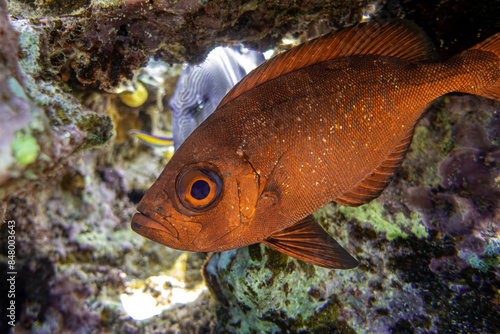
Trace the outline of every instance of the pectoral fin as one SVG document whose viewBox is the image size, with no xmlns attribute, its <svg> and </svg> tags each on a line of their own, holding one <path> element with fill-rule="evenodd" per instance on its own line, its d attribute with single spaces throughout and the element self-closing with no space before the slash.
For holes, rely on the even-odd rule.
<svg viewBox="0 0 500 334">
<path fill-rule="evenodd" d="M 357 267 L 359 263 L 317 223 L 311 214 L 293 225 L 275 233 L 263 241 L 263 243 L 283 253 L 309 263 L 331 269 L 351 269 Z"/>
</svg>

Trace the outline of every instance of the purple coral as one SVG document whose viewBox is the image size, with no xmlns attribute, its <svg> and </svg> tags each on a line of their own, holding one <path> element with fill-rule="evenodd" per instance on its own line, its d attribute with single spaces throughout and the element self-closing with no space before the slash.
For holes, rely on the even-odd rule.
<svg viewBox="0 0 500 334">
<path fill-rule="evenodd" d="M 410 188 L 407 192 L 410 205 L 420 213 L 427 228 L 453 236 L 455 240 L 456 256 L 433 259 L 430 268 L 436 273 L 441 275 L 466 268 L 466 263 L 479 269 L 487 270 L 488 266 L 484 261 L 486 255 L 486 247 L 491 238 L 498 238 L 500 227 L 500 190 L 498 179 L 500 175 L 499 161 L 500 153 L 498 146 L 500 135 L 500 118 L 498 113 L 499 103 L 473 96 L 463 97 L 450 96 L 446 106 L 453 120 L 451 129 L 455 147 L 439 164 L 439 175 L 442 180 L 440 185 L 434 188 L 424 187 Z"/>
<path fill-rule="evenodd" d="M 493 172 L 485 163 L 485 152 L 479 149 L 469 148 L 459 148 L 451 153 L 450 156 L 443 160 L 439 167 L 439 173 L 443 180 L 442 185 L 449 191 L 465 191 L 470 196 L 488 199 L 489 197 L 498 195 L 498 191 L 496 191 L 489 186 L 491 177 Z"/>
</svg>

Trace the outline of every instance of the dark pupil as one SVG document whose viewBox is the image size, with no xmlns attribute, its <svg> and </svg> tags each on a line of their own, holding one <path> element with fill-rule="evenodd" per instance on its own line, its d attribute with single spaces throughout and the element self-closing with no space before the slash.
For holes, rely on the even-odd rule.
<svg viewBox="0 0 500 334">
<path fill-rule="evenodd" d="M 198 180 L 192 185 L 191 192 L 191 196 L 197 200 L 201 200 L 206 198 L 209 195 L 210 191 L 210 187 L 208 183 L 206 181 L 202 180 Z"/>
</svg>

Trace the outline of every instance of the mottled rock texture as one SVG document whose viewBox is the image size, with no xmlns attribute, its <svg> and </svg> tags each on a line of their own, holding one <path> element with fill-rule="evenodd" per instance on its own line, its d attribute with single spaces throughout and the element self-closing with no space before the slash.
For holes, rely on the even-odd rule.
<svg viewBox="0 0 500 334">
<path fill-rule="evenodd" d="M 59 165 L 65 162 L 70 155 L 80 150 L 102 145 L 111 138 L 113 125 L 108 115 L 95 112 L 81 105 L 80 101 L 70 94 L 46 62 L 46 53 L 45 42 L 48 37 L 45 31 L 20 21 L 14 23 L 16 30 L 12 28 L 5 10 L 5 3 L 1 0 L 0 15 L 0 40 L 1 50 L 0 82 L 1 88 L 0 131 L 2 135 L 0 141 L 0 201 L 17 193 L 30 190 L 36 182 L 44 179 L 56 171 Z"/>
<path fill-rule="evenodd" d="M 311 24 L 322 22 L 333 22 L 338 26 L 356 22 L 360 17 L 362 9 L 369 1 L 365 0 L 354 2 L 346 0 L 312 1 L 209 1 L 183 0 L 177 1 L 159 0 L 89 1 L 75 1 L 70 5 L 59 6 L 57 1 L 44 1 L 41 10 L 35 5 L 23 5 L 25 1 L 10 1 L 10 9 L 14 16 L 43 18 L 51 33 L 52 42 L 56 47 L 50 61 L 60 62 L 74 52 L 71 63 L 79 82 L 98 85 L 103 89 L 111 91 L 125 78 L 132 79 L 132 70 L 145 65 L 149 57 L 160 58 L 167 62 L 200 62 L 210 50 L 217 46 L 243 41 L 250 47 L 263 51 L 277 44 L 285 34 L 306 31 Z M 60 17 L 64 14 L 70 16 Z"/>
<path fill-rule="evenodd" d="M 152 291 L 148 284 L 148 277 L 169 274 L 181 252 L 176 251 L 148 241 L 130 230 L 130 220 L 135 210 L 134 196 L 153 182 L 162 165 L 162 159 L 149 149 L 142 153 L 137 147 L 128 147 L 128 152 L 123 152 L 120 147 L 111 145 L 99 150 L 87 151 L 69 159 L 59 170 L 58 175 L 53 177 L 41 187 L 36 187 L 31 193 L 13 197 L 6 205 L 6 219 L 15 221 L 16 316 L 16 330 L 37 333 L 175 333 L 182 332 L 201 333 L 211 328 L 210 323 L 215 316 L 210 304 L 210 297 L 208 293 L 203 294 L 197 301 L 188 305 L 174 305 L 160 316 L 143 321 L 135 321 L 128 316 L 120 302 L 120 295 L 130 289 L 143 288 L 147 291 Z M 191 290 L 202 282 L 200 271 L 202 260 L 195 253 L 186 260 L 185 268 L 177 275 Z M 7 264 L 7 224 L 3 224 L 0 229 L 1 240 L 0 245 L 0 279 L 6 283 L 8 269 Z M 0 288 L 0 333 L 8 332 L 5 314 L 10 299 L 6 298 L 8 285 L 2 284 Z M 128 153 L 134 156 L 133 162 L 125 162 Z"/>
</svg>

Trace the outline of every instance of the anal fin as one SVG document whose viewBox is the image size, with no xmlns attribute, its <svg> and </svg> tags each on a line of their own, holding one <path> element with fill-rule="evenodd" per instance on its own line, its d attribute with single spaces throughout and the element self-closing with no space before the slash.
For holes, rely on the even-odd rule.
<svg viewBox="0 0 500 334">
<path fill-rule="evenodd" d="M 263 241 L 263 243 L 285 254 L 306 262 L 323 267 L 331 269 L 351 269 L 356 267 L 360 264 L 317 223 L 312 215 L 308 215 L 293 225 L 275 233 Z"/>
<path fill-rule="evenodd" d="M 335 199 L 333 201 L 346 206 L 356 207 L 368 203 L 379 196 L 391 181 L 393 176 L 400 167 L 407 151 L 411 143 L 414 132 L 414 127 L 413 127 L 408 133 L 398 144 L 390 155 L 379 166 L 347 192 Z"/>
</svg>

